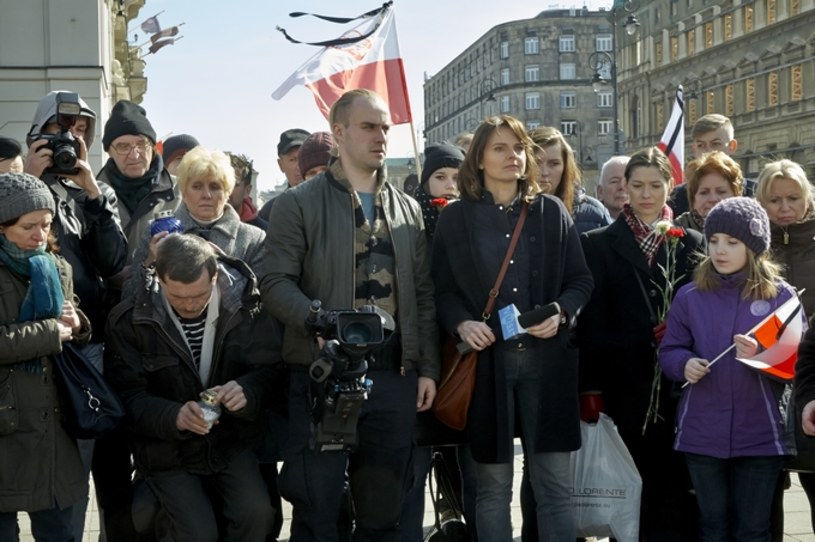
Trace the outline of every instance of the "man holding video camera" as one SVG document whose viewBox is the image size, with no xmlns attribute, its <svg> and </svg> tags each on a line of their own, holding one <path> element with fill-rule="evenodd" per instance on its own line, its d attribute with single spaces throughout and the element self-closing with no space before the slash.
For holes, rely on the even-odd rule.
<svg viewBox="0 0 815 542">
<path fill-rule="evenodd" d="M 290 541 L 340 540 L 338 520 L 347 472 L 354 503 L 356 541 L 398 541 L 398 524 L 405 490 L 409 483 L 415 413 L 432 407 L 440 369 L 432 283 L 430 279 L 423 222 L 418 204 L 387 183 L 384 165 L 391 119 L 384 99 L 369 90 L 359 89 L 346 92 L 332 107 L 328 121 L 339 152 L 327 171 L 280 195 L 271 214 L 261 288 L 264 306 L 285 325 L 282 356 L 290 368 L 289 429 L 281 475 L 281 494 L 294 505 Z M 361 323 L 352 317 L 354 326 L 342 325 L 352 310 L 368 306 L 392 316 L 392 331 L 381 344 L 364 345 L 366 339 L 351 330 Z M 359 416 L 355 434 L 333 433 L 338 411 L 333 405 L 344 405 Z M 370 332 L 374 343 L 380 339 L 363 316 L 362 335 Z M 314 310 L 313 301 L 320 301 L 328 313 Z M 372 381 L 369 394 L 364 391 L 366 379 Z M 357 378 L 366 363 L 367 376 Z M 319 383 L 325 369 L 331 373 Z"/>
<path fill-rule="evenodd" d="M 97 181 L 87 160 L 88 150 L 93 142 L 95 131 L 96 115 L 76 93 L 65 91 L 52 91 L 40 101 L 26 139 L 29 149 L 24 168 L 26 172 L 41 178 L 51 191 L 56 204 L 56 212 L 53 222 L 60 253 L 70 264 L 73 270 L 74 289 L 80 300 L 80 308 L 90 319 L 93 332 L 91 342 L 82 347 L 83 353 L 101 371 L 103 363 L 103 346 L 106 315 L 104 300 L 106 293 L 106 280 L 120 272 L 125 266 L 127 254 L 127 243 L 116 212 L 116 197 L 113 190 Z M 74 505 L 72 522 L 77 541 L 82 537 L 87 498 Z M 79 445 L 86 476 L 90 470 L 95 441 L 80 441 Z"/>
</svg>

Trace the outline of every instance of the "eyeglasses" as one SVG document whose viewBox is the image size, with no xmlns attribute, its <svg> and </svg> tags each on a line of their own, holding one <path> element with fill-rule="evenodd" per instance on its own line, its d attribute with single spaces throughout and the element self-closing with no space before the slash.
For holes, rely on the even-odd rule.
<svg viewBox="0 0 815 542">
<path fill-rule="evenodd" d="M 130 153 L 133 149 L 137 150 L 139 154 L 144 155 L 148 149 L 152 149 L 152 143 L 148 141 L 141 141 L 143 142 L 135 143 L 120 142 L 110 146 L 116 153 L 120 155 L 126 155 Z"/>
</svg>

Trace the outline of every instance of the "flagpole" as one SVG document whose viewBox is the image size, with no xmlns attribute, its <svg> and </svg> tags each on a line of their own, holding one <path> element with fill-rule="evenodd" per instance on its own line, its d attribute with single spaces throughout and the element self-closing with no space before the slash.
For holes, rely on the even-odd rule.
<svg viewBox="0 0 815 542">
<path fill-rule="evenodd" d="M 415 166 L 417 178 L 421 180 L 421 171 L 420 154 L 418 148 L 417 140 L 413 122 L 412 117 L 410 123 L 409 122 L 412 138 L 412 142 L 414 151 L 415 161 Z"/>
</svg>

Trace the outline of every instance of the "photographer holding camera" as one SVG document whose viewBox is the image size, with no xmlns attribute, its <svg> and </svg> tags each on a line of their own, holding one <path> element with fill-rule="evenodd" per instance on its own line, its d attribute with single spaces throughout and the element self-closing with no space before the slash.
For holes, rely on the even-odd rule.
<svg viewBox="0 0 815 542">
<path fill-rule="evenodd" d="M 279 195 L 270 219 L 261 286 L 263 305 L 285 325 L 282 356 L 290 368 L 289 429 L 281 475 L 281 493 L 294 507 L 290 541 L 340 540 L 338 520 L 346 477 L 350 480 L 355 516 L 354 541 L 398 541 L 399 519 L 406 488 L 410 486 L 413 427 L 417 411 L 429 410 L 434 400 L 440 367 L 432 283 L 430 279 L 424 226 L 418 204 L 386 182 L 385 160 L 390 118 L 384 99 L 369 90 L 359 89 L 347 92 L 332 106 L 328 120 L 339 151 L 324 173 Z M 373 383 L 360 408 L 354 444 L 333 452 L 320 445 L 320 432 L 325 433 L 327 419 L 312 408 L 312 397 L 320 398 L 320 362 L 348 354 L 348 345 L 354 358 L 356 346 L 366 349 L 367 377 Z M 351 318 L 355 330 L 360 324 L 368 338 L 355 338 L 344 318 L 366 305 L 374 305 L 378 313 L 386 312 L 395 318 L 394 333 L 379 338 L 374 327 Z M 309 322 L 315 320 L 312 302 L 319 299 L 329 312 L 328 322 L 335 332 L 319 331 L 323 340 L 318 341 Z M 354 397 L 367 394 L 356 384 L 349 384 L 362 369 L 358 361 L 347 365 L 352 374 L 334 375 L 341 394 L 348 384 Z M 342 354 L 333 349 L 331 336 L 338 336 Z"/>
<path fill-rule="evenodd" d="M 89 317 L 93 333 L 91 342 L 81 347 L 83 353 L 98 369 L 102 369 L 105 320 L 107 316 L 105 308 L 106 281 L 124 268 L 127 255 L 127 243 L 116 212 L 116 196 L 110 188 L 98 183 L 87 160 L 89 148 L 94 140 L 96 115 L 76 93 L 65 91 L 52 91 L 41 100 L 36 110 L 31 128 L 26 137 L 29 152 L 24 165 L 25 172 L 40 178 L 48 187 L 56 203 L 53 227 L 60 253 L 72 266 L 74 289 L 80 300 L 79 308 Z M 77 540 L 82 537 L 87 498 L 75 505 L 72 522 Z M 80 441 L 79 446 L 86 478 L 90 470 L 95 441 Z"/>
</svg>

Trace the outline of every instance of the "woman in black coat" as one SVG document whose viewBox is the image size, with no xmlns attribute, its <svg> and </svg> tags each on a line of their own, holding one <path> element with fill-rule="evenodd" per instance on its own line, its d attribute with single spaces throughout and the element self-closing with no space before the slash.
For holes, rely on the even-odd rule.
<svg viewBox="0 0 815 542">
<path fill-rule="evenodd" d="M 513 470 L 513 442 L 516 416 L 520 421 L 534 490 L 538 499 L 538 519 L 546 528 L 546 540 L 566 540 L 573 537 L 570 497 L 569 453 L 580 446 L 577 382 L 577 353 L 569 340 L 569 329 L 591 294 L 592 278 L 584 260 L 575 226 L 560 200 L 540 193 L 531 142 L 520 121 L 508 116 L 490 117 L 479 127 L 459 173 L 460 201 L 449 204 L 437 222 L 432 261 L 440 325 L 479 352 L 475 390 L 468 417 L 468 434 L 477 472 L 478 492 L 476 511 L 479 541 L 484 542 L 511 540 L 510 506 Z M 512 339 L 502 335 L 498 311 L 512 305 L 522 313 L 555 302 L 559 305 L 556 314 L 528 328 L 526 333 Z M 507 250 L 512 233 L 524 206 L 528 206 L 528 216 L 491 315 L 485 322 L 481 316 Z"/>
<path fill-rule="evenodd" d="M 586 406 L 604 404 L 603 410 L 613 419 L 643 478 L 642 509 L 640 526 L 641 540 L 679 540 L 681 503 L 686 497 L 686 468 L 679 454 L 672 449 L 676 400 L 668 380 L 662 375 L 656 422 L 652 415 L 645 426 L 651 400 L 656 364 L 656 350 L 665 326 L 658 318 L 663 308 L 660 291 L 666 284 L 660 266 L 666 266 L 669 241 L 655 231 L 655 225 L 662 220 L 672 221 L 672 213 L 666 202 L 672 186 L 671 165 L 666 156 L 656 147 L 634 153 L 625 170 L 625 189 L 631 199 L 612 225 L 583 234 L 582 239 L 586 260 L 593 274 L 595 286 L 589 303 L 578 323 L 582 401 Z M 703 248 L 703 240 L 697 232 L 680 229 L 682 233 L 675 245 L 676 277 L 681 277 L 674 291 L 691 279 L 696 262 L 695 254 Z M 595 421 L 598 414 L 596 409 L 584 408 L 581 414 L 586 421 Z M 694 510 L 692 501 L 685 504 Z"/>
</svg>

